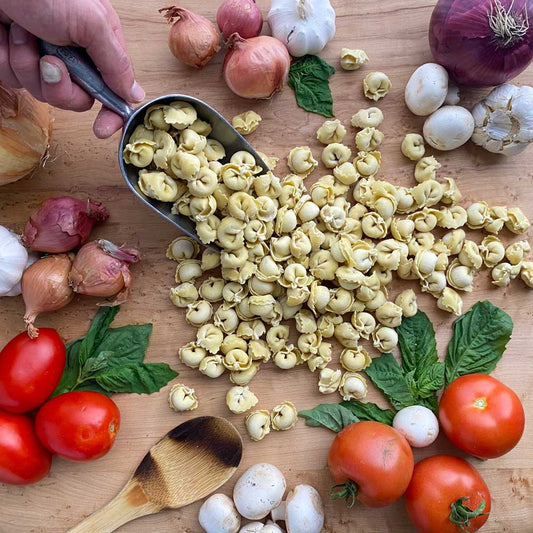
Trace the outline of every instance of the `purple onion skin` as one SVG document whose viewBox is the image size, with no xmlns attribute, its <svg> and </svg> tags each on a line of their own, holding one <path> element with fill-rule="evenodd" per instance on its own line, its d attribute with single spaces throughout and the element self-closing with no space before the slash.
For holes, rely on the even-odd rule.
<svg viewBox="0 0 533 533">
<path fill-rule="evenodd" d="M 474 87 L 485 87 L 496 86 L 511 80 L 523 71 L 533 59 L 533 0 L 514 0 L 513 12 L 524 15 L 526 8 L 530 25 L 524 36 L 507 45 L 494 32 L 489 23 L 489 13 L 497 7 L 499 2 L 507 12 L 513 0 L 448 0 L 439 0 L 431 16 L 429 31 L 429 43 L 435 61 L 445 67 L 455 84 Z"/>
</svg>

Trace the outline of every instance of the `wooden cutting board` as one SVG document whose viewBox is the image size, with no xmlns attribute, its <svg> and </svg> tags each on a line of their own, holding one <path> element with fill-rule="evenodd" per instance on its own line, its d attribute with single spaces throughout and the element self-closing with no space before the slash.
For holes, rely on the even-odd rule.
<svg viewBox="0 0 533 533">
<path fill-rule="evenodd" d="M 91 127 L 95 112 L 80 114 L 57 111 L 50 159 L 34 177 L 0 189 L 0 223 L 20 231 L 32 210 L 47 197 L 65 194 L 98 199 L 110 207 L 111 219 L 95 231 L 95 236 L 140 246 L 145 257 L 134 269 L 133 295 L 117 317 L 116 324 L 153 322 L 154 331 L 147 358 L 151 361 L 166 361 L 181 372 L 178 380 L 196 388 L 201 405 L 191 414 L 174 414 L 167 405 L 168 387 L 152 396 L 118 395 L 114 397 L 122 412 L 122 425 L 115 446 L 107 456 L 93 463 L 77 464 L 55 459 L 50 476 L 31 487 L 0 486 L 0 533 L 63 532 L 113 498 L 147 450 L 170 429 L 190 417 L 207 414 L 224 416 L 236 424 L 245 439 L 243 462 L 237 474 L 260 460 L 274 463 L 286 474 L 289 487 L 305 482 L 319 488 L 326 505 L 326 532 L 412 532 L 402 501 L 382 510 L 368 510 L 359 505 L 347 510 L 342 502 L 330 502 L 327 492 L 332 482 L 326 466 L 327 452 L 334 435 L 327 430 L 306 427 L 301 420 L 293 431 L 271 434 L 258 444 L 247 440 L 242 416 L 230 414 L 223 399 L 230 384 L 226 376 L 214 381 L 182 365 L 177 358 L 177 348 L 194 338 L 194 330 L 185 323 L 184 313 L 169 302 L 168 291 L 172 285 L 175 264 L 165 259 L 166 245 L 179 233 L 135 199 L 124 183 L 117 164 L 118 135 L 107 141 L 93 139 Z M 379 104 L 385 115 L 382 176 L 394 183 L 411 186 L 413 165 L 400 154 L 400 141 L 407 132 L 420 131 L 423 120 L 410 114 L 402 101 L 405 83 L 416 66 L 431 60 L 426 31 L 434 2 L 415 0 L 369 1 L 333 0 L 337 15 L 337 35 L 321 55 L 338 69 L 331 81 L 335 112 L 349 131 L 345 142 L 352 143 L 354 131 L 349 125 L 351 114 L 372 104 L 362 96 L 362 78 L 371 70 L 382 70 L 390 76 L 394 88 Z M 252 108 L 264 117 L 259 129 L 249 139 L 256 149 L 284 158 L 293 146 L 309 144 L 318 157 L 321 149 L 315 134 L 323 119 L 297 108 L 293 92 L 288 88 L 268 102 L 252 102 L 235 97 L 226 87 L 221 75 L 222 52 L 201 72 L 181 66 L 167 49 L 168 26 L 157 12 L 164 2 L 114 0 L 139 79 L 149 98 L 168 93 L 185 93 L 203 99 L 228 117 Z M 470 144 L 451 153 L 436 154 L 443 167 L 438 175 L 455 177 L 464 195 L 463 205 L 483 199 L 491 204 L 518 205 L 533 220 L 533 148 L 512 159 L 489 154 Z M 486 461 L 470 459 L 487 481 L 493 495 L 493 511 L 484 531 L 521 533 L 533 531 L 533 433 L 528 420 L 525 435 L 516 449 L 502 458 Z M 465 310 L 480 299 L 489 299 L 509 313 L 515 324 L 512 340 L 494 375 L 518 392 L 528 414 L 533 412 L 531 346 L 533 292 L 516 279 L 507 289 L 491 287 L 486 269 L 478 275 L 474 292 L 464 296 Z M 338 395 L 322 396 L 317 392 L 317 377 L 302 366 L 288 373 L 268 365 L 250 385 L 260 400 L 259 407 L 269 409 L 282 400 L 292 400 L 300 410 L 339 399 Z M 97 307 L 91 298 L 77 298 L 70 306 L 54 314 L 38 318 L 38 325 L 56 327 L 67 341 L 84 334 Z M 198 505 L 137 520 L 123 527 L 123 532 L 198 532 Z M 0 345 L 22 330 L 23 303 L 20 297 L 0 300 Z M 453 317 L 436 309 L 435 299 L 421 294 L 418 305 L 434 320 L 441 357 L 450 337 Z M 341 47 L 364 48 L 371 62 L 358 72 L 341 71 L 338 58 Z M 179 5 L 198 10 L 214 22 L 219 1 L 184 1 Z M 442 436 L 430 449 L 414 452 L 417 459 L 436 453 L 459 453 Z M 466 106 L 480 98 L 486 91 L 465 94 Z M 517 80 L 533 84 L 533 66 Z M 372 389 L 367 398 L 385 405 L 383 398 Z M 266 16 L 269 0 L 257 0 Z M 394 281 L 393 294 L 408 285 Z M 222 489 L 231 495 L 234 479 Z"/>
</svg>

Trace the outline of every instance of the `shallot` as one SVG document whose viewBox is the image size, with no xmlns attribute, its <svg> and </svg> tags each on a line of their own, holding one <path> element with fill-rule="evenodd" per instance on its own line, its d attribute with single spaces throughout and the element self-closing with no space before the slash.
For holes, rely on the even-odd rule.
<svg viewBox="0 0 533 533">
<path fill-rule="evenodd" d="M 174 6 L 170 6 L 159 10 L 172 25 L 169 35 L 168 44 L 173 55 L 180 61 L 189 66 L 196 68 L 202 68 L 220 48 L 220 36 L 214 24 L 204 17 L 184 8 Z"/>
<path fill-rule="evenodd" d="M 67 305 L 75 295 L 69 285 L 68 277 L 72 266 L 72 260 L 70 254 L 57 254 L 48 256 L 38 260 L 25 271 L 22 277 L 22 293 L 26 309 L 24 317 L 29 337 L 34 338 L 38 336 L 38 329 L 33 325 L 38 314 L 57 310 Z"/>
<path fill-rule="evenodd" d="M 263 24 L 263 20 L 261 12 L 255 1 L 256 0 L 225 0 L 220 6 L 217 12 L 217 24 L 224 38 L 227 39 L 234 33 L 239 33 L 240 37 L 247 38 L 255 37 L 260 34 Z"/>
<path fill-rule="evenodd" d="M 67 252 L 86 242 L 95 224 L 108 218 L 109 214 L 106 208 L 100 202 L 96 202 L 90 199 L 84 200 L 66 196 L 46 199 L 31 216 L 25 227 L 22 238 L 25 245 L 35 251 L 54 253 Z"/>
<path fill-rule="evenodd" d="M 246 98 L 268 99 L 281 90 L 288 77 L 290 65 L 290 56 L 284 44 L 272 37 L 263 35 L 244 40 L 239 34 L 235 33 L 228 40 L 228 45 L 230 49 L 225 58 L 223 67 L 224 77 L 229 88 L 237 95 Z"/>
<path fill-rule="evenodd" d="M 131 275 L 128 264 L 139 262 L 140 254 L 138 250 L 122 246 L 118 247 L 109 241 L 101 239 L 86 244 L 78 251 L 69 276 L 69 281 L 74 292 L 87 295 L 108 298 L 115 296 L 115 300 L 110 305 L 118 305 L 126 301 L 131 283 Z"/>
</svg>

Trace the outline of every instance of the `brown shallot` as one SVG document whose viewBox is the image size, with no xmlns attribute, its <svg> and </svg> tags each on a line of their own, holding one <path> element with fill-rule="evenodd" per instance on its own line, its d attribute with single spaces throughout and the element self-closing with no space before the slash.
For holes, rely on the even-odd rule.
<svg viewBox="0 0 533 533">
<path fill-rule="evenodd" d="M 25 227 L 22 238 L 25 245 L 32 250 L 51 253 L 58 253 L 67 252 L 86 242 L 95 224 L 108 218 L 109 213 L 102 203 L 94 201 L 89 198 L 85 200 L 65 196 L 46 199 L 31 216 Z"/>
<path fill-rule="evenodd" d="M 214 24 L 204 17 L 193 12 L 187 9 L 176 6 L 170 6 L 159 10 L 172 25 L 169 35 L 168 43 L 170 50 L 175 57 L 186 65 L 196 68 L 202 68 L 220 48 L 220 36 Z"/>
<path fill-rule="evenodd" d="M 140 261 L 140 252 L 134 248 L 118 247 L 109 241 L 102 239 L 97 240 L 86 244 L 78 251 L 70 273 L 69 280 L 74 292 L 87 295 L 106 298 L 115 297 L 114 301 L 108 305 L 118 305 L 126 301 L 131 283 L 131 274 L 128 265 Z"/>
<path fill-rule="evenodd" d="M 29 337 L 34 338 L 38 336 L 38 330 L 34 325 L 35 320 L 39 313 L 55 311 L 67 305 L 72 299 L 74 294 L 69 284 L 68 278 L 72 265 L 72 260 L 69 254 L 49 255 L 39 260 L 26 269 L 22 277 L 22 294 L 26 309 L 24 319 Z"/>
<path fill-rule="evenodd" d="M 268 99 L 281 90 L 288 77 L 291 59 L 285 45 L 273 37 L 263 35 L 244 40 L 239 34 L 235 33 L 228 40 L 228 45 L 230 49 L 225 58 L 223 66 L 224 78 L 229 88 L 237 95 L 246 98 Z"/>
</svg>

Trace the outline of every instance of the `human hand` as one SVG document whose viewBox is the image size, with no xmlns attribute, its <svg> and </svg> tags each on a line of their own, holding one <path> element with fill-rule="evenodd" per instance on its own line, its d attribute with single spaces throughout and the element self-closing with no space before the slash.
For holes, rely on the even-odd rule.
<svg viewBox="0 0 533 533">
<path fill-rule="evenodd" d="M 119 18 L 108 0 L 10 0 L 0 0 L 0 80 L 11 88 L 24 87 L 38 99 L 59 108 L 77 111 L 86 111 L 92 107 L 94 99 L 72 81 L 64 63 L 56 56 L 40 56 L 36 37 L 57 45 L 73 45 L 85 48 L 100 72 L 106 84 L 118 95 L 128 102 L 141 102 L 145 96 L 144 91 L 135 80 L 131 62 L 126 50 Z M 107 138 L 123 126 L 122 118 L 103 106 L 94 123 L 93 129 L 96 137 Z"/>
</svg>

